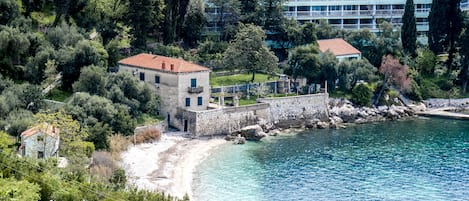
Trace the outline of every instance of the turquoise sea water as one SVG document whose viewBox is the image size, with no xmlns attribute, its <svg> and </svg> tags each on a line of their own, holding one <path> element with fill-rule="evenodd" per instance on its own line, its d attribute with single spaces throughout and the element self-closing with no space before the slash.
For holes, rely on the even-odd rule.
<svg viewBox="0 0 469 201">
<path fill-rule="evenodd" d="M 417 119 L 413 120 L 349 126 L 349 128 L 340 130 L 314 130 L 303 132 L 297 135 L 268 138 L 261 142 L 242 145 L 228 145 L 217 148 L 212 155 L 198 167 L 193 183 L 195 200 L 208 201 L 226 201 L 303 200 L 469 200 L 469 121 L 464 121 L 437 119 Z"/>
</svg>

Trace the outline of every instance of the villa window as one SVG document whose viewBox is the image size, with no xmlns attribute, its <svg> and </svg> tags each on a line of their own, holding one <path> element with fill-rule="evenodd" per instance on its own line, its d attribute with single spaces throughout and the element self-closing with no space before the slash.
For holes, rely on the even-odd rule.
<svg viewBox="0 0 469 201">
<path fill-rule="evenodd" d="M 156 75 L 155 76 L 155 84 L 159 84 L 160 82 L 160 76 Z"/>
<path fill-rule="evenodd" d="M 144 72 L 140 72 L 140 79 L 141 81 L 145 81 L 145 73 Z"/>
<path fill-rule="evenodd" d="M 38 151 L 37 154 L 37 158 L 39 159 L 44 158 L 44 152 L 42 151 Z"/>
<path fill-rule="evenodd" d="M 190 98 L 186 98 L 185 101 L 185 103 L 186 107 L 190 107 Z"/>
<path fill-rule="evenodd" d="M 203 104 L 202 99 L 202 97 L 198 97 L 197 101 L 199 106 L 201 106 Z"/>
<path fill-rule="evenodd" d="M 37 136 L 37 141 L 39 142 L 43 142 L 44 141 L 44 137 L 42 136 Z"/>
<path fill-rule="evenodd" d="M 197 79 L 196 78 L 192 78 L 191 81 L 191 87 L 193 88 L 197 87 Z"/>
</svg>

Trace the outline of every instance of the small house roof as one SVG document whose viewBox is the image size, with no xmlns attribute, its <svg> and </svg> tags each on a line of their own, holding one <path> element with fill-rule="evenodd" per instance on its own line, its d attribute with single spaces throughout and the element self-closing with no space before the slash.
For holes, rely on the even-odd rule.
<svg viewBox="0 0 469 201">
<path fill-rule="evenodd" d="M 57 137 L 59 134 L 59 129 L 52 126 L 52 125 L 45 123 L 41 124 L 38 124 L 31 128 L 26 130 L 25 131 L 21 133 L 21 137 L 29 137 L 34 135 L 40 132 L 42 132 L 49 135 L 53 137 Z"/>
<path fill-rule="evenodd" d="M 181 73 L 194 72 L 209 71 L 210 69 L 187 61 L 183 59 L 179 58 L 173 58 L 164 56 L 142 53 L 137 55 L 136 55 L 120 60 L 119 64 L 150 69 L 170 72 Z"/>
<path fill-rule="evenodd" d="M 339 56 L 357 54 L 361 54 L 361 52 L 355 48 L 350 44 L 344 40 L 340 38 L 334 38 L 336 39 L 332 39 L 318 40 L 317 42 L 319 46 L 320 51 L 323 52 L 329 51 L 335 55 L 335 56 Z"/>
</svg>

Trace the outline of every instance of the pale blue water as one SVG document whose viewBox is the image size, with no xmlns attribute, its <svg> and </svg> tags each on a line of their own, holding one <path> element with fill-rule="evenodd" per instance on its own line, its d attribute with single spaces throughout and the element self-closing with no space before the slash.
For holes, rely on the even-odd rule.
<svg viewBox="0 0 469 201">
<path fill-rule="evenodd" d="M 306 200 L 469 200 L 469 121 L 464 121 L 437 119 L 418 119 L 398 122 L 388 122 L 376 124 L 355 125 L 343 130 L 311 130 L 297 135 L 271 138 L 259 143 L 249 143 L 245 145 L 228 145 L 220 147 L 206 160 L 200 165 L 195 175 L 194 188 L 195 199 L 203 201 L 223 201 Z"/>
</svg>

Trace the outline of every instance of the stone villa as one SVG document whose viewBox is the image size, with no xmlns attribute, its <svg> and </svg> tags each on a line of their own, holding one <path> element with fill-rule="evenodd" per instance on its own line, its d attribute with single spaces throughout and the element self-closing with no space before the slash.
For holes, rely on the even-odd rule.
<svg viewBox="0 0 469 201">
<path fill-rule="evenodd" d="M 39 124 L 21 133 L 21 145 L 19 149 L 19 153 L 23 156 L 25 156 L 39 159 L 44 158 L 54 157 L 58 157 L 58 152 L 60 141 L 59 130 L 51 125 L 45 123 L 43 124 Z"/>
<path fill-rule="evenodd" d="M 361 52 L 344 40 L 340 38 L 336 38 L 334 39 L 330 39 L 318 40 L 317 42 L 319 46 L 320 51 L 323 52 L 329 51 L 336 56 L 336 58 L 340 61 L 347 59 L 349 60 L 354 59 L 361 59 Z"/>
<path fill-rule="evenodd" d="M 185 110 L 198 111 L 206 110 L 208 106 L 210 95 L 210 90 L 209 79 L 210 69 L 184 60 L 180 58 L 173 58 L 162 56 L 142 53 L 119 61 L 119 71 L 131 73 L 142 81 L 152 86 L 155 92 L 161 99 L 161 103 L 159 111 L 159 115 L 163 115 L 167 117 L 168 124 L 183 131 L 188 131 L 188 122 L 183 117 L 181 111 Z"/>
</svg>

